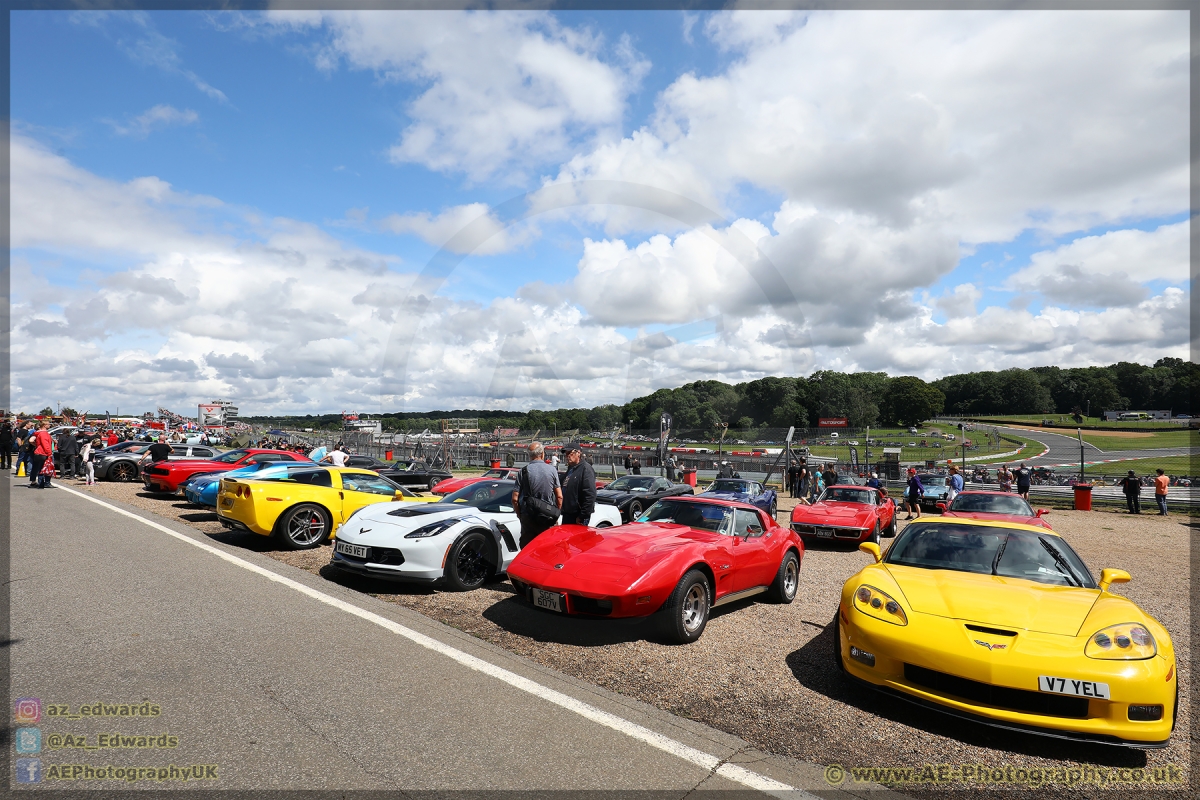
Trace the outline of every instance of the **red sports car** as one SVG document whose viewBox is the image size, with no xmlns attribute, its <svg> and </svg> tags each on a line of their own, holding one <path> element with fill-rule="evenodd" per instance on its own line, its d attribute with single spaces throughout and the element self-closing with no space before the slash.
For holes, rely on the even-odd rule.
<svg viewBox="0 0 1200 800">
<path fill-rule="evenodd" d="M 647 617 L 659 612 L 665 636 L 676 643 L 694 642 L 704 631 L 711 608 L 766 592 L 774 602 L 790 603 L 796 595 L 804 546 L 800 539 L 761 510 L 749 504 L 688 496 L 659 499 L 637 521 L 605 530 L 569 524 L 550 529 L 520 551 L 506 571 L 516 590 L 537 607 L 562 614 L 609 618 Z"/>
<path fill-rule="evenodd" d="M 859 543 L 864 541 L 879 542 L 882 536 L 894 537 L 896 533 L 896 507 L 893 500 L 877 489 L 864 486 L 836 484 L 826 488 L 812 505 L 796 505 L 791 514 L 791 529 L 805 541 L 816 540 L 839 541 Z"/>
<path fill-rule="evenodd" d="M 433 486 L 430 491 L 435 494 L 443 495 L 452 493 L 464 487 L 481 481 L 494 480 L 515 480 L 521 468 L 511 467 L 491 468 L 482 475 L 451 478 L 441 481 Z"/>
<path fill-rule="evenodd" d="M 223 472 L 255 463 L 282 461 L 311 461 L 305 456 L 294 452 L 266 449 L 235 449 L 208 460 L 183 460 L 164 462 L 145 468 L 142 472 L 142 479 L 146 489 L 152 492 L 175 493 L 186 480 L 196 474 L 209 474 Z"/>
<path fill-rule="evenodd" d="M 1033 510 L 1027 501 L 1018 495 L 1006 492 L 973 490 L 960 492 L 948 506 L 944 503 L 938 503 L 938 508 L 943 511 L 943 516 L 988 520 L 1000 520 L 1052 529 L 1043 517 L 1050 512 L 1044 509 Z"/>
</svg>

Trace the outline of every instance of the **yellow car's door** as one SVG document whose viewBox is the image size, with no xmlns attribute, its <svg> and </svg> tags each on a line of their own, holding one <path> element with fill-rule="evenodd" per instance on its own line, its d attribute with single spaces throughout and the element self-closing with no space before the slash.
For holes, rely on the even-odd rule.
<svg viewBox="0 0 1200 800">
<path fill-rule="evenodd" d="M 396 499 L 396 492 L 400 489 L 397 485 L 373 472 L 342 470 L 341 475 L 342 490 L 341 495 L 341 517 L 336 521 L 339 525 L 347 519 L 357 510 L 368 505 L 381 502 L 390 502 Z"/>
</svg>

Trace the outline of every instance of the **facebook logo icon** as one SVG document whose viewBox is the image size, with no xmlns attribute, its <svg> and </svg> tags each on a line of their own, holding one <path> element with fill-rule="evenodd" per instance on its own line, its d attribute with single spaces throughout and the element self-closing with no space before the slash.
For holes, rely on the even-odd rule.
<svg viewBox="0 0 1200 800">
<path fill-rule="evenodd" d="M 16 761 L 16 778 L 18 783 L 40 783 L 41 779 L 41 763 L 39 758 L 18 758 Z"/>
</svg>

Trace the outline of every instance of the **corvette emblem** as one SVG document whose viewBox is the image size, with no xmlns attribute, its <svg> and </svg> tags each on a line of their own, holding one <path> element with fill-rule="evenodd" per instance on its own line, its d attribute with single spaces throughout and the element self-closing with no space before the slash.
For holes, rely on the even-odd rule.
<svg viewBox="0 0 1200 800">
<path fill-rule="evenodd" d="M 360 534 L 368 532 L 372 529 L 361 528 L 360 526 L 360 530 L 359 532 Z"/>
<path fill-rule="evenodd" d="M 553 566 L 556 569 L 561 569 L 565 566 L 562 564 L 557 564 Z"/>
<path fill-rule="evenodd" d="M 990 650 L 999 650 L 1006 649 L 1007 645 L 1005 644 L 996 644 L 990 643 L 980 640 L 974 640 L 975 643 L 986 648 Z"/>
</svg>

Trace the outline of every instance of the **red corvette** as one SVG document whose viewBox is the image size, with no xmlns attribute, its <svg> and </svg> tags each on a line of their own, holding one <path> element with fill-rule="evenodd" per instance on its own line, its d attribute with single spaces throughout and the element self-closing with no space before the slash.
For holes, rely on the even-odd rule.
<svg viewBox="0 0 1200 800">
<path fill-rule="evenodd" d="M 960 492 L 948 506 L 944 503 L 938 503 L 938 508 L 943 511 L 943 516 L 987 520 L 999 520 L 1053 529 L 1044 519 L 1044 515 L 1050 513 L 1045 509 L 1033 510 L 1027 501 L 1018 495 L 1006 492 L 973 490 Z"/>
<path fill-rule="evenodd" d="M 226 452 L 210 460 L 184 460 L 161 462 L 157 465 L 146 467 L 142 473 L 143 482 L 147 490 L 154 492 L 173 493 L 177 492 L 181 484 L 193 475 L 202 473 L 207 474 L 223 472 L 255 463 L 271 461 L 311 461 L 306 456 L 293 452 L 265 449 L 238 449 Z"/>
<path fill-rule="evenodd" d="M 791 529 L 805 541 L 818 540 L 856 542 L 870 541 L 878 543 L 882 536 L 894 537 L 896 533 L 896 507 L 893 500 L 874 488 L 864 486 L 836 484 L 826 488 L 812 505 L 796 505 L 791 514 Z"/>
<path fill-rule="evenodd" d="M 521 469 L 514 467 L 491 468 L 479 476 L 471 476 L 450 478 L 437 483 L 429 490 L 433 493 L 441 495 L 450 494 L 474 483 L 490 480 L 514 480 Z"/>
<path fill-rule="evenodd" d="M 562 614 L 609 618 L 647 617 L 659 612 L 666 638 L 688 644 L 701 636 L 713 607 L 766 592 L 774 602 L 791 603 L 796 594 L 804 546 L 800 539 L 761 510 L 749 504 L 688 496 L 674 496 L 657 501 L 635 522 L 605 530 L 569 524 L 550 529 L 520 551 L 506 571 L 516 590 L 538 608 Z"/>
</svg>

